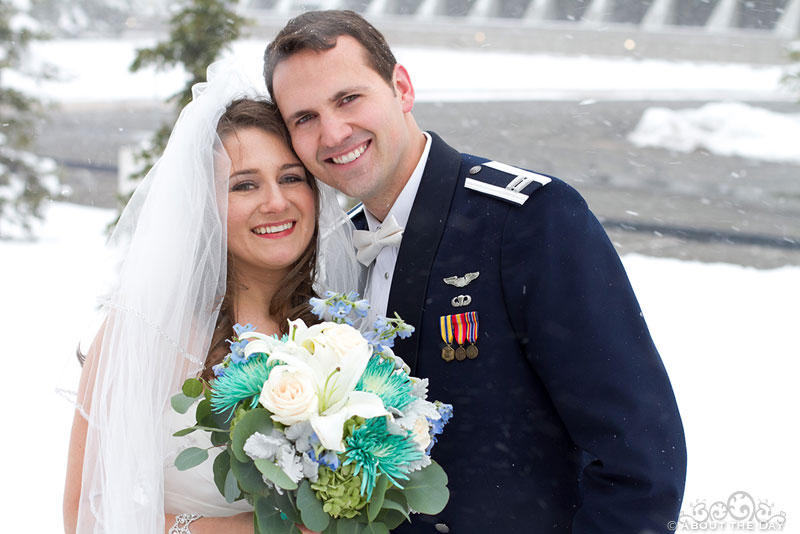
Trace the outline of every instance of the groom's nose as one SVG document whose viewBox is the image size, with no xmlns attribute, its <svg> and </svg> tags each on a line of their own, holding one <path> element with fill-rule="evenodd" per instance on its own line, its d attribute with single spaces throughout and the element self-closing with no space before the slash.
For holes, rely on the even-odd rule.
<svg viewBox="0 0 800 534">
<path fill-rule="evenodd" d="M 345 141 L 352 133 L 352 128 L 349 123 L 336 113 L 333 113 L 321 118 L 321 143 L 327 148 L 333 148 L 337 147 Z"/>
</svg>

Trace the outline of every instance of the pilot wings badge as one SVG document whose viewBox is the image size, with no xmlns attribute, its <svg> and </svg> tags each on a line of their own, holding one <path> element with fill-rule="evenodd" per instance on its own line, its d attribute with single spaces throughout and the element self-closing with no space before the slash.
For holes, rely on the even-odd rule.
<svg viewBox="0 0 800 534">
<path fill-rule="evenodd" d="M 470 272 L 472 273 L 467 273 L 463 276 L 451 276 L 443 279 L 444 283 L 453 286 L 460 288 L 466 287 L 471 282 L 479 277 L 480 272 Z"/>
</svg>

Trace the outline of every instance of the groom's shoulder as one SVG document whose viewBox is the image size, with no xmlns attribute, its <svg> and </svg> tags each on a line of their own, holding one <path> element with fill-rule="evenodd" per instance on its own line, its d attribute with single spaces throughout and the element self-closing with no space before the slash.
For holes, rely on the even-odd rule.
<svg viewBox="0 0 800 534">
<path fill-rule="evenodd" d="M 463 187 L 468 190 L 518 206 L 524 205 L 533 195 L 546 186 L 552 186 L 563 182 L 552 176 L 533 171 L 498 161 L 467 154 L 461 154 L 461 171 Z"/>
</svg>

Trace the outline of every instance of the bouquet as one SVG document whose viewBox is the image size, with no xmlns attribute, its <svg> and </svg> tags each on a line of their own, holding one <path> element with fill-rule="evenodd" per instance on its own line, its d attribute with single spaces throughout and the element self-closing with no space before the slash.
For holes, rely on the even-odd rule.
<svg viewBox="0 0 800 534">
<path fill-rule="evenodd" d="M 452 406 L 427 400 L 427 380 L 411 377 L 408 366 L 392 352 L 393 339 L 410 335 L 414 329 L 399 318 L 379 318 L 371 331 L 363 335 L 352 324 L 365 316 L 370 305 L 355 294 L 326 293 L 324 299 L 311 299 L 312 311 L 325 322 L 308 327 L 302 320 L 289 321 L 289 334 L 280 339 L 256 332 L 252 325 L 235 325 L 230 354 L 213 369 L 216 377 L 208 383 L 192 378 L 183 384 L 182 392 L 172 398 L 172 407 L 183 414 L 202 396 L 196 411 L 197 425 L 176 432 L 177 437 L 197 430 L 210 432 L 211 444 L 223 450 L 213 462 L 214 483 L 228 502 L 246 498 L 254 507 L 255 533 L 268 534 L 297 532 L 296 524 L 327 534 L 362 533 L 387 533 L 413 513 L 439 514 L 449 499 L 446 472 L 430 458 L 431 447 L 452 415 Z M 174 462 L 181 471 L 198 465 L 209 458 L 208 450 L 192 447 L 181 452 Z"/>
</svg>

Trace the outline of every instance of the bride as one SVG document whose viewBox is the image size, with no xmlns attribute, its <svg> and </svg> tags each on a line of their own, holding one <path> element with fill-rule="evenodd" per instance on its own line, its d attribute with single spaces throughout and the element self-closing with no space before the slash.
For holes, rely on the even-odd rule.
<svg viewBox="0 0 800 534">
<path fill-rule="evenodd" d="M 350 241 L 349 221 L 339 208 L 333 191 L 315 183 L 290 148 L 289 138 L 276 107 L 258 97 L 251 83 L 231 65 L 215 64 L 209 68 L 209 82 L 196 87 L 193 101 L 182 111 L 163 155 L 131 198 L 110 241 L 116 279 L 103 303 L 104 321 L 87 354 L 81 378 L 70 442 L 64 503 L 65 530 L 69 533 L 149 534 L 162 533 L 253 533 L 253 509 L 243 500 L 229 505 L 215 488 L 210 461 L 182 473 L 172 465 L 177 452 L 191 445 L 209 448 L 211 443 L 197 444 L 204 436 L 171 437 L 174 431 L 192 424 L 171 411 L 169 399 L 190 376 L 213 377 L 212 367 L 224 358 L 234 323 L 252 323 L 263 333 L 286 333 L 288 317 L 314 322 L 307 299 L 324 290 L 346 291 L 356 288 L 357 268 Z"/>
</svg>

